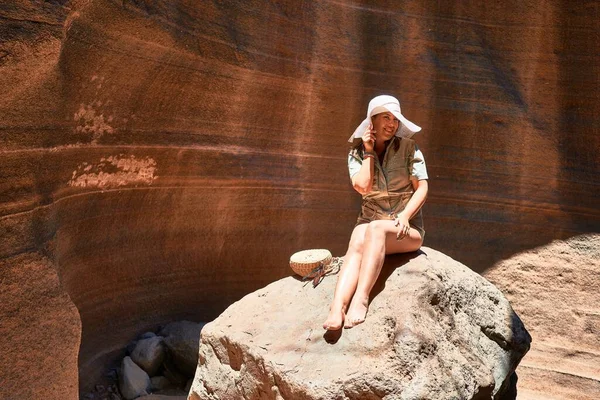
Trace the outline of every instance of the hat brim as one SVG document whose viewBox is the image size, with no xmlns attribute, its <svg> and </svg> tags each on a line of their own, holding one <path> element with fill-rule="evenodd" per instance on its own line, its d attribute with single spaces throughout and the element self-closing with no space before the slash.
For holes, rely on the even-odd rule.
<svg viewBox="0 0 600 400">
<path fill-rule="evenodd" d="M 397 110 L 390 110 L 386 107 L 385 107 L 387 111 L 391 112 L 400 122 L 398 129 L 395 134 L 395 136 L 408 138 L 412 137 L 415 133 L 420 132 L 422 128 L 410 121 L 405 117 Z M 355 130 L 351 137 L 349 138 L 348 142 L 352 142 L 357 139 L 360 139 L 369 126 L 371 122 L 371 116 L 362 121 L 361 123 Z"/>
</svg>

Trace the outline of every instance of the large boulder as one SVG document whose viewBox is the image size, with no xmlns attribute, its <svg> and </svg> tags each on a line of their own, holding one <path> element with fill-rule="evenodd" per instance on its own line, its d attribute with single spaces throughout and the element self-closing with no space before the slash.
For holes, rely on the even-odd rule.
<svg viewBox="0 0 600 400">
<path fill-rule="evenodd" d="M 190 400 L 235 398 L 246 399 L 380 399 L 384 398 L 413 399 L 467 399 L 504 398 L 516 381 L 514 369 L 530 347 L 530 336 L 504 296 L 495 286 L 460 263 L 432 249 L 424 248 L 420 252 L 389 257 L 374 290 L 367 320 L 353 329 L 324 334 L 321 324 L 325 320 L 335 287 L 336 278 L 327 278 L 315 289 L 293 277 L 285 278 L 247 296 L 231 306 L 218 318 L 204 327 L 201 341 L 199 363 L 190 395 Z"/>
<path fill-rule="evenodd" d="M 164 336 L 164 342 L 169 352 L 173 362 L 179 371 L 183 373 L 185 377 L 193 377 L 196 368 L 198 359 L 198 350 L 200 333 L 204 324 L 190 321 L 178 321 L 167 324 L 160 332 L 160 336 Z"/>
</svg>

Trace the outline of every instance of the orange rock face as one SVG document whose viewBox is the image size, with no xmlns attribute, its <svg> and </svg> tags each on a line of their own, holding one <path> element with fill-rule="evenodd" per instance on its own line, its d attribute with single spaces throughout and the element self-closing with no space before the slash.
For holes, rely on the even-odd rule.
<svg viewBox="0 0 600 400">
<path fill-rule="evenodd" d="M 358 211 L 358 196 L 349 186 L 346 168 L 346 139 L 362 119 L 369 98 L 381 93 L 397 94 L 407 117 L 424 128 L 416 139 L 428 160 L 431 193 L 424 210 L 427 243 L 479 271 L 519 251 L 582 233 L 600 230 L 598 187 L 599 44 L 600 6 L 594 2 L 512 2 L 468 6 L 458 2 L 416 1 L 338 1 L 288 2 L 63 0 L 43 3 L 15 0 L 0 5 L 0 130 L 0 258 L 18 271 L 25 271 L 29 259 L 49 255 L 43 266 L 61 282 L 39 281 L 39 288 L 57 287 L 57 302 L 70 298 L 78 311 L 65 314 L 52 332 L 82 328 L 79 364 L 82 391 L 97 380 L 101 366 L 118 355 L 123 344 L 147 328 L 176 319 L 210 320 L 241 296 L 287 274 L 288 255 L 303 248 L 328 247 L 336 255 L 343 253 Z M 23 393 L 45 394 L 46 381 L 39 379 Z M 76 359 L 53 364 L 75 376 Z M 7 311 L 16 300 L 3 290 L 0 309 Z M 71 356 L 80 339 L 70 335 L 63 347 Z M 19 309 L 25 315 L 36 310 L 32 302 Z M 34 364 L 24 363 L 18 366 L 24 372 Z M 63 388 L 74 382 L 65 376 Z"/>
</svg>

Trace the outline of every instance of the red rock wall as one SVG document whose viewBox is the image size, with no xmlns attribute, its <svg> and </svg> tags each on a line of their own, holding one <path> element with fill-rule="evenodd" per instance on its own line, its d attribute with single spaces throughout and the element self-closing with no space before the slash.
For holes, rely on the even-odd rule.
<svg viewBox="0 0 600 400">
<path fill-rule="evenodd" d="M 83 389 L 96 381 L 101 364 L 117 355 L 122 344 L 145 329 L 176 318 L 210 319 L 244 294 L 288 273 L 287 258 L 299 248 L 326 247 L 342 255 L 357 214 L 358 197 L 349 186 L 346 168 L 346 139 L 362 118 L 369 98 L 380 93 L 397 94 L 407 117 L 424 127 L 417 139 L 427 158 L 431 191 L 424 211 L 428 244 L 480 271 L 518 251 L 577 234 L 600 230 L 598 187 L 599 44 L 600 6 L 595 2 L 510 2 L 465 6 L 462 2 L 326 1 L 303 2 L 227 1 L 89 1 L 42 3 L 16 0 L 0 7 L 1 20 L 0 83 L 6 90 L 0 101 L 1 128 L 0 201 L 2 257 L 9 258 L 49 248 L 63 287 L 79 310 L 83 328 L 79 365 Z"/>
<path fill-rule="evenodd" d="M 10 400 L 33 399 L 78 399 L 79 386 L 77 361 L 81 337 L 81 322 L 78 311 L 60 281 L 57 273 L 54 252 L 54 238 L 58 222 L 55 217 L 54 188 L 60 186 L 60 181 L 51 172 L 57 153 L 51 138 L 66 137 L 70 125 L 62 117 L 62 75 L 58 68 L 64 21 L 71 9 L 56 2 L 8 1 L 0 4 L 0 249 L 0 398 Z"/>
</svg>

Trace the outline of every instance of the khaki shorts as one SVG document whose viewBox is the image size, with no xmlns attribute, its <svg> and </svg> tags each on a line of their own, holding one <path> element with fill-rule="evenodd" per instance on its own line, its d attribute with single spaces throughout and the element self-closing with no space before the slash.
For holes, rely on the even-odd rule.
<svg viewBox="0 0 600 400">
<path fill-rule="evenodd" d="M 363 201 L 360 214 L 359 215 L 355 226 L 362 224 L 369 223 L 376 220 L 394 220 L 397 213 L 401 212 L 403 208 L 394 212 L 387 212 L 381 209 L 374 204 L 370 202 Z M 423 221 L 420 209 L 415 216 L 411 219 L 409 221 L 410 226 L 415 229 L 420 233 L 422 240 L 425 236 L 425 231 L 423 227 Z"/>
</svg>

